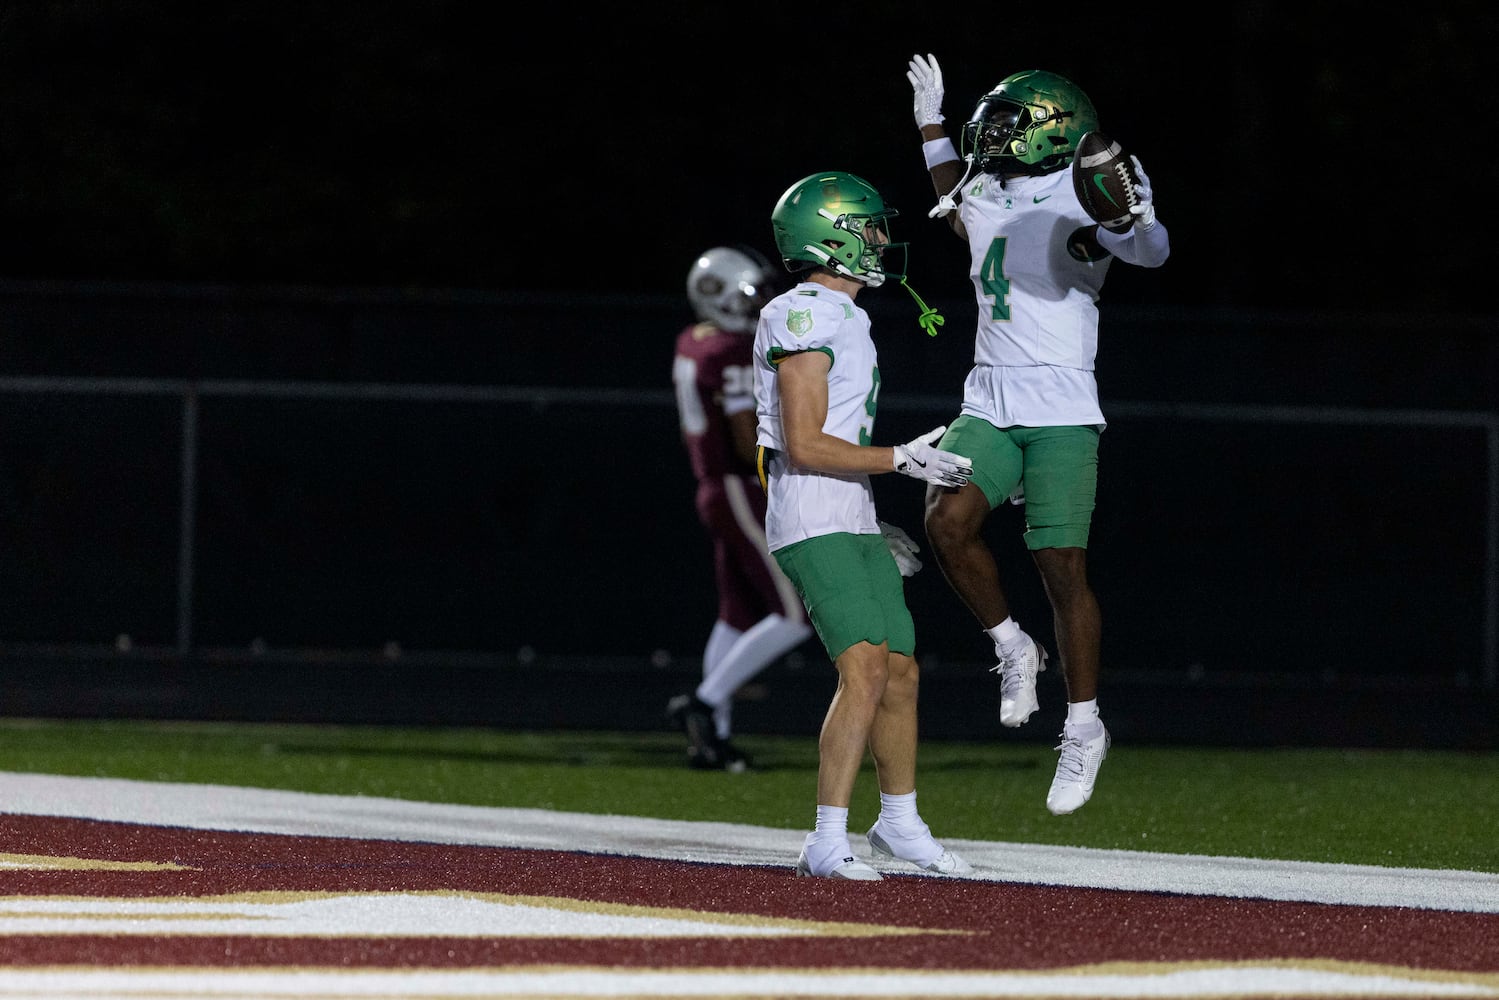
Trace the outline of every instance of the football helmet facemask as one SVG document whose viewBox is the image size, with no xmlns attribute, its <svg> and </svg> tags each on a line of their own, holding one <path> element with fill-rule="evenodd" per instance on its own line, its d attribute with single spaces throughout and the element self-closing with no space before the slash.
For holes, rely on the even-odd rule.
<svg viewBox="0 0 1499 1000">
<path fill-rule="evenodd" d="M 972 157 L 981 171 L 994 174 L 1017 173 L 1043 175 L 1070 165 L 1082 134 L 1098 128 L 1098 118 L 1093 104 L 1082 89 L 1058 74 L 1039 70 L 1028 70 L 1009 75 L 980 100 L 971 118 L 962 129 L 962 150 L 964 157 Z"/>
<path fill-rule="evenodd" d="M 689 271 L 686 284 L 688 299 L 699 321 L 711 323 L 729 333 L 754 333 L 760 310 L 772 296 L 774 280 L 769 262 L 758 252 L 748 247 L 719 246 L 707 250 L 698 257 Z"/>
<path fill-rule="evenodd" d="M 864 179 L 846 172 L 832 171 L 810 175 L 790 186 L 776 204 L 771 218 L 776 246 L 788 270 L 796 272 L 823 267 L 876 288 L 888 278 L 903 279 L 906 244 L 890 242 L 888 220 L 899 214 L 895 209 L 887 207 L 881 195 Z M 899 251 L 899 267 L 893 267 L 892 251 Z"/>
</svg>

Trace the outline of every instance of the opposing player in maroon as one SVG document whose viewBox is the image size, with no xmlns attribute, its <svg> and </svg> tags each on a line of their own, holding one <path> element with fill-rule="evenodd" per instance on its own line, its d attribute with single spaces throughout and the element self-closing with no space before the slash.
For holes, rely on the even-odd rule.
<svg viewBox="0 0 1499 1000">
<path fill-rule="evenodd" d="M 750 761 L 731 741 L 733 696 L 744 683 L 813 635 L 800 598 L 769 554 L 764 533 L 765 497 L 754 469 L 756 415 L 750 356 L 760 307 L 772 296 L 773 276 L 766 259 L 749 248 L 715 247 L 702 254 L 694 263 L 687 278 L 687 292 L 698 321 L 681 331 L 676 341 L 673 375 L 682 439 L 697 481 L 695 509 L 712 542 L 718 611 L 703 653 L 703 677 L 695 691 L 671 699 L 667 715 L 687 733 L 689 762 L 696 768 L 745 770 Z"/>
</svg>

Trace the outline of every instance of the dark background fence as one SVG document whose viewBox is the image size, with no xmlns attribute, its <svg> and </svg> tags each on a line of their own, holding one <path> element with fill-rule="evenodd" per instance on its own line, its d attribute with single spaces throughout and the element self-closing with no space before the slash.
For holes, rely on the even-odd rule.
<svg viewBox="0 0 1499 1000">
<path fill-rule="evenodd" d="M 672 335 L 690 318 L 677 298 L 17 283 L 0 287 L 0 540 L 0 712 L 655 727 L 664 695 L 691 681 L 715 611 L 708 548 L 697 522 L 668 379 Z M 1105 615 L 1105 698 L 1132 709 L 1141 737 L 1170 740 L 1489 744 L 1494 741 L 1499 481 L 1499 364 L 1490 320 L 1121 308 L 1105 313 L 1099 373 L 1108 417 L 1090 563 Z M 877 437 L 899 441 L 952 418 L 971 354 L 969 305 L 948 302 L 943 336 L 924 338 L 900 297 L 868 295 L 886 379 Z M 931 564 L 907 585 L 930 692 L 929 734 L 989 737 L 987 642 Z M 743 728 L 814 732 L 832 675 L 814 642 L 768 672 L 746 694 Z M 1020 511 L 1003 508 L 988 527 L 1022 624 L 1049 641 L 1050 614 L 1020 539 Z M 884 516 L 920 536 L 921 487 L 894 475 L 875 481 Z M 1061 704 L 1060 677 L 1047 676 L 1042 697 Z"/>
</svg>

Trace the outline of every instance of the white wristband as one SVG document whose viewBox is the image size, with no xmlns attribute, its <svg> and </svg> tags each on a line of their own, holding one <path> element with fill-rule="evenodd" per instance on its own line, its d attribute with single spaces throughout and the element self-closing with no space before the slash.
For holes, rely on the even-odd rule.
<svg viewBox="0 0 1499 1000">
<path fill-rule="evenodd" d="M 925 161 L 929 170 L 947 162 L 957 161 L 959 157 L 950 138 L 945 136 L 940 138 L 924 141 L 922 147 Z"/>
</svg>

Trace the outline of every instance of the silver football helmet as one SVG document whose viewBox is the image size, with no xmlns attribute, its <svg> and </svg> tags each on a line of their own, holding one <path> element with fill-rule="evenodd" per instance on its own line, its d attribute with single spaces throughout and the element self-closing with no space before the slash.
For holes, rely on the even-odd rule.
<svg viewBox="0 0 1499 1000">
<path fill-rule="evenodd" d="M 773 273 L 767 260 L 752 248 L 719 246 L 707 250 L 696 259 L 687 276 L 687 295 L 699 321 L 711 323 L 726 331 L 738 333 L 751 333 L 755 330 L 759 311 L 773 295 Z"/>
</svg>

